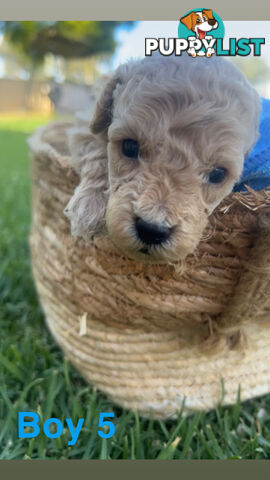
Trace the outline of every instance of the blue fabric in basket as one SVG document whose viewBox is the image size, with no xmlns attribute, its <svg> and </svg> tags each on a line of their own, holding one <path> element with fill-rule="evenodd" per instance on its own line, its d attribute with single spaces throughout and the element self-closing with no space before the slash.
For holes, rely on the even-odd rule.
<svg viewBox="0 0 270 480">
<path fill-rule="evenodd" d="M 261 103 L 262 108 L 261 112 L 259 130 L 259 136 L 258 140 L 249 156 L 245 159 L 243 172 L 240 181 L 235 185 L 234 190 L 238 192 L 246 190 L 244 183 L 255 190 L 259 190 L 270 185 L 270 100 L 262 98 Z"/>
</svg>

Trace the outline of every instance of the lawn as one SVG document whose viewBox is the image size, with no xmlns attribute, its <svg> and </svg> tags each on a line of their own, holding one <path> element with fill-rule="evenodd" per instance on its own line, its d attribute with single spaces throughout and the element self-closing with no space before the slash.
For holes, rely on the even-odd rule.
<svg viewBox="0 0 270 480">
<path fill-rule="evenodd" d="M 49 120 L 43 117 L 21 116 L 0 117 L 0 311 L 0 459 L 172 459 L 270 459 L 270 395 L 228 408 L 221 406 L 207 414 L 198 413 L 186 418 L 180 415 L 177 421 L 165 422 L 141 419 L 136 413 L 123 410 L 113 405 L 103 396 L 89 386 L 64 357 L 46 327 L 31 275 L 28 241 L 29 227 L 31 214 L 30 203 L 29 163 L 26 139 L 32 130 Z M 79 418 L 86 418 L 77 442 L 74 446 L 68 446 L 70 435 L 67 427 L 58 439 L 49 439 L 42 433 L 35 439 L 18 439 L 17 415 L 19 411 L 36 411 L 44 422 L 49 417 L 56 417 L 62 421 L 69 416 L 75 425 Z M 115 434 L 109 439 L 101 439 L 97 433 L 99 412 L 115 412 Z"/>
</svg>

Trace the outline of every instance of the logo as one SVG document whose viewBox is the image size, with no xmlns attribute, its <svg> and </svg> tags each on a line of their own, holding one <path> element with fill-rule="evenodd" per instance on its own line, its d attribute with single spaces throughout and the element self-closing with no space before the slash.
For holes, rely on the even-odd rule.
<svg viewBox="0 0 270 480">
<path fill-rule="evenodd" d="M 145 56 L 152 56 L 152 52 L 159 51 L 161 55 L 166 56 L 174 55 L 181 56 L 183 51 L 193 57 L 202 56 L 200 57 L 223 56 L 246 56 L 250 55 L 257 56 L 261 56 L 261 48 L 265 43 L 265 38 L 225 38 L 225 30 L 223 22 L 219 15 L 211 9 L 202 8 L 191 10 L 180 18 L 178 28 L 178 38 L 145 38 Z"/>
<path fill-rule="evenodd" d="M 189 47 L 186 52 L 193 57 L 198 56 L 205 56 L 209 57 L 216 54 L 215 46 L 217 38 L 223 39 L 225 34 L 225 30 L 223 22 L 219 16 L 210 9 L 202 9 L 198 10 L 194 10 L 189 12 L 184 16 L 180 18 L 178 29 L 178 37 L 180 38 L 187 39 L 189 43 Z"/>
</svg>

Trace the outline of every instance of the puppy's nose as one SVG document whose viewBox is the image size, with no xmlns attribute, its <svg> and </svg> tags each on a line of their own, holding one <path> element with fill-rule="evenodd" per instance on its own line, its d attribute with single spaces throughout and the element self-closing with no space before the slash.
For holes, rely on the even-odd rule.
<svg viewBox="0 0 270 480">
<path fill-rule="evenodd" d="M 214 19 L 208 19 L 208 21 L 209 25 L 214 26 L 216 22 L 216 20 Z"/>
<path fill-rule="evenodd" d="M 171 234 L 171 228 L 153 223 L 149 223 L 137 216 L 135 223 L 137 234 L 140 240 L 144 243 L 148 245 L 159 245 L 168 240 Z"/>
</svg>

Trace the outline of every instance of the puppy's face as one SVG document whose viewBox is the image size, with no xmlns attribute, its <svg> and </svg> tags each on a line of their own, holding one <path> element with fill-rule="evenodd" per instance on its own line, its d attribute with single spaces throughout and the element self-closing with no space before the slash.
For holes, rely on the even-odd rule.
<svg viewBox="0 0 270 480">
<path fill-rule="evenodd" d="M 245 155 L 255 140 L 257 133 L 258 97 L 232 65 L 214 61 L 211 68 L 209 62 L 186 59 L 161 59 L 145 61 L 132 64 L 121 73 L 117 74 L 103 99 L 99 103 L 92 122 L 92 131 L 103 139 L 107 149 L 108 169 L 108 195 L 105 213 L 105 228 L 113 243 L 130 257 L 145 262 L 168 262 L 183 259 L 195 250 L 201 238 L 209 216 L 214 209 L 231 191 L 235 182 L 239 179 Z"/>
<path fill-rule="evenodd" d="M 168 96 L 163 91 L 154 98 L 151 92 L 142 99 L 140 94 L 134 95 L 132 100 L 126 100 L 130 96 L 127 91 L 116 105 L 114 120 L 108 130 L 108 152 L 110 192 L 106 215 L 106 223 L 109 235 L 116 245 L 134 258 L 146 261 L 172 261 L 184 258 L 195 249 L 201 237 L 209 215 L 225 196 L 231 191 L 241 172 L 243 159 L 240 140 L 236 137 L 233 125 L 226 126 L 222 117 L 217 120 L 214 116 L 205 123 L 205 113 L 202 109 L 194 125 L 191 117 L 195 113 L 191 103 L 182 109 L 177 103 L 176 94 L 171 91 Z"/>
<path fill-rule="evenodd" d="M 207 33 L 214 29 L 218 28 L 218 23 L 214 17 L 212 10 L 207 10 L 205 9 L 200 12 L 192 12 L 179 20 L 190 30 L 196 33 L 196 34 L 199 39 L 203 39 Z"/>
</svg>

